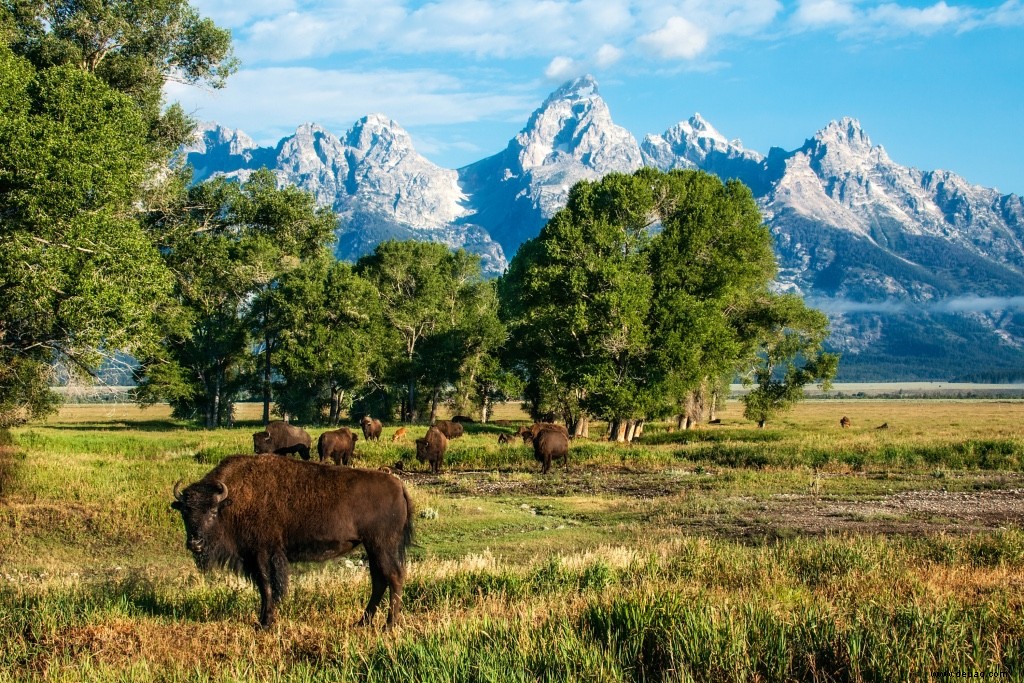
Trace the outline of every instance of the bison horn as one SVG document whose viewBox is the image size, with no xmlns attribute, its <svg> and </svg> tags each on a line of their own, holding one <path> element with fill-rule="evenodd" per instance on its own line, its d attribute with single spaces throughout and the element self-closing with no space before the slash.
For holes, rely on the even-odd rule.
<svg viewBox="0 0 1024 683">
<path fill-rule="evenodd" d="M 218 490 L 218 492 L 215 498 L 215 503 L 218 503 L 226 499 L 228 495 L 228 488 L 223 482 L 219 481 L 214 481 L 215 485 Z"/>
<path fill-rule="evenodd" d="M 182 501 L 182 495 L 180 489 L 180 485 L 183 479 L 180 479 L 175 482 L 173 489 L 173 495 L 176 501 Z"/>
</svg>

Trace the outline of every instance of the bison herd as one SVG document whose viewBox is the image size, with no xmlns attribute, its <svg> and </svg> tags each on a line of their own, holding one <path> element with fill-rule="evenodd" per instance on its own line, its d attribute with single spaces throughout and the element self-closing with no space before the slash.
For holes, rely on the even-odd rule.
<svg viewBox="0 0 1024 683">
<path fill-rule="evenodd" d="M 501 445 L 512 444 L 517 436 L 525 443 L 532 445 L 534 456 L 546 475 L 553 461 L 568 462 L 569 434 L 564 426 L 548 422 L 538 422 L 529 427 L 521 426 L 517 432 L 500 434 L 497 441 Z M 311 437 L 304 429 L 279 420 L 270 422 L 264 430 L 253 434 L 254 453 L 261 454 L 288 455 L 296 454 L 304 460 L 310 460 Z M 427 465 L 432 474 L 440 471 L 449 442 L 464 435 L 464 424 L 473 420 L 464 416 L 456 416 L 451 420 L 439 420 L 429 427 L 424 437 L 415 439 L 415 454 L 418 461 Z M 322 432 L 316 444 L 320 463 L 331 461 L 336 465 L 349 466 L 353 461 L 358 435 L 347 427 Z M 365 441 L 379 441 L 383 427 L 380 420 L 366 416 L 359 422 Z M 405 441 L 409 428 L 401 426 L 392 437 L 392 443 Z M 404 469 L 399 462 L 394 469 Z"/>
<path fill-rule="evenodd" d="M 386 467 L 379 470 L 350 468 L 359 436 L 347 427 L 322 432 L 316 445 L 320 462 L 310 462 L 311 438 L 307 431 L 283 421 L 272 421 L 253 435 L 254 452 L 261 457 L 237 455 L 226 458 L 200 480 L 179 491 L 180 482 L 174 486 L 172 507 L 180 513 L 186 532 L 186 546 L 200 571 L 224 567 L 246 576 L 257 589 L 260 600 L 259 625 L 264 628 L 274 625 L 279 603 L 287 592 L 291 563 L 328 560 L 346 554 L 358 546 L 364 547 L 371 579 L 371 594 L 359 624 L 370 624 L 384 596 L 389 593 L 388 627 L 394 624 L 399 612 L 405 573 L 405 553 L 413 538 L 413 506 L 403 482 Z M 546 421 L 499 436 L 499 444 L 509 444 L 517 436 L 531 446 L 544 474 L 555 460 L 567 463 L 569 436 L 566 428 Z M 440 471 L 449 442 L 463 436 L 468 417 L 456 416 L 451 420 L 436 421 L 416 443 L 415 457 L 435 474 Z M 360 422 L 364 441 L 380 441 L 382 422 L 366 415 Z M 394 435 L 393 442 L 404 440 L 408 429 L 402 426 Z M 296 454 L 302 460 L 274 457 Z M 393 469 L 403 470 L 400 460 Z"/>
</svg>

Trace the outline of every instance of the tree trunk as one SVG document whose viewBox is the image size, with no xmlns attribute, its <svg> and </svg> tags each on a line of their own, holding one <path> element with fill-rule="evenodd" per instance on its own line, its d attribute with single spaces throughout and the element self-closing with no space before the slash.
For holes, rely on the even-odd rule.
<svg viewBox="0 0 1024 683">
<path fill-rule="evenodd" d="M 214 428 L 219 426 L 220 414 L 221 386 L 221 373 L 218 369 L 215 376 L 215 382 L 213 394 L 213 403 L 211 411 L 210 419 L 208 422 L 208 428 Z"/>
<path fill-rule="evenodd" d="M 328 421 L 329 425 L 333 426 L 338 424 L 340 408 L 340 404 L 339 391 L 337 386 L 332 384 L 331 388 L 330 403 Z"/>
<path fill-rule="evenodd" d="M 263 422 L 264 426 L 268 426 L 270 419 L 271 385 L 271 350 L 269 337 L 265 337 L 264 365 L 263 372 Z"/>
<path fill-rule="evenodd" d="M 623 443 L 625 440 L 627 425 L 627 420 L 615 420 L 615 432 L 613 436 L 613 440 L 618 443 Z"/>
<path fill-rule="evenodd" d="M 642 436 L 645 420 L 640 418 L 636 423 L 634 434 L 634 438 L 638 439 Z"/>
<path fill-rule="evenodd" d="M 585 416 L 581 416 L 580 420 L 583 424 L 582 430 L 578 437 L 585 439 L 589 439 L 589 417 Z"/>
<path fill-rule="evenodd" d="M 634 437 L 636 426 L 636 421 L 632 419 L 626 421 L 625 431 L 623 441 L 627 443 L 631 443 Z"/>
<path fill-rule="evenodd" d="M 437 414 L 437 410 L 439 399 L 439 389 L 435 387 L 432 394 L 431 401 L 431 408 L 430 415 L 429 424 L 433 425 L 436 421 Z"/>
<path fill-rule="evenodd" d="M 488 422 L 489 418 L 491 400 L 489 395 L 484 392 L 481 410 L 481 422 L 485 424 Z"/>
</svg>

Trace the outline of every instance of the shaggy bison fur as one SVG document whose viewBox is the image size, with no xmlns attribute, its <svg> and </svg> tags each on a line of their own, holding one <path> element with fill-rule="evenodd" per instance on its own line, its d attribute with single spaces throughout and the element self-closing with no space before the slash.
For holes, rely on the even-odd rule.
<svg viewBox="0 0 1024 683">
<path fill-rule="evenodd" d="M 321 462 L 329 458 L 337 465 L 349 465 L 354 455 L 355 444 L 359 437 L 348 428 L 343 427 L 336 430 L 324 432 L 319 436 L 317 447 L 319 458 Z"/>
<path fill-rule="evenodd" d="M 267 628 L 275 622 L 277 607 L 287 592 L 291 561 L 323 561 L 344 555 L 360 544 L 364 546 L 371 576 L 372 592 L 360 623 L 370 623 L 386 590 L 391 591 L 387 625 L 393 625 L 398 615 L 405 574 L 405 550 L 412 542 L 413 503 L 399 478 L 376 470 L 341 468 L 283 458 L 241 455 L 227 458 L 205 476 L 180 492 L 175 484 L 173 507 L 181 513 L 186 533 L 186 546 L 201 571 L 224 566 L 247 576 L 255 585 L 261 598 L 260 625 Z"/>
<path fill-rule="evenodd" d="M 563 460 L 566 465 L 568 464 L 568 451 L 569 441 L 564 429 L 560 430 L 549 428 L 540 430 L 532 439 L 534 450 L 535 459 L 542 464 L 542 473 L 546 474 L 550 468 L 552 460 Z"/>
<path fill-rule="evenodd" d="M 457 422 L 442 420 L 438 420 L 433 426 L 439 430 L 448 439 L 454 439 L 463 436 L 464 432 L 464 428 L 462 424 Z"/>
<path fill-rule="evenodd" d="M 521 427 L 518 433 L 522 438 L 524 443 L 530 443 L 542 430 L 551 429 L 561 432 L 568 439 L 568 432 L 566 427 L 561 425 L 545 422 L 538 422 L 529 427 Z"/>
<path fill-rule="evenodd" d="M 379 441 L 382 430 L 382 424 L 380 420 L 371 417 L 367 415 L 363 417 L 360 423 L 365 440 Z"/>
<path fill-rule="evenodd" d="M 303 429 L 279 420 L 269 422 L 264 431 L 253 434 L 254 452 L 258 454 L 263 453 L 270 453 L 278 455 L 287 455 L 295 452 L 304 460 L 310 460 L 311 436 Z"/>
<path fill-rule="evenodd" d="M 424 438 L 416 439 L 416 457 L 419 462 L 428 462 L 432 473 L 439 472 L 448 443 L 447 437 L 436 427 L 433 426 L 428 429 Z"/>
</svg>

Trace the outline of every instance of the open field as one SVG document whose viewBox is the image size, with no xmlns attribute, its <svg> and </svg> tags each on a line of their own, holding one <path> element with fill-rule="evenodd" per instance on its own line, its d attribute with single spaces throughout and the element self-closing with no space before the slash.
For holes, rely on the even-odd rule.
<svg viewBox="0 0 1024 683">
<path fill-rule="evenodd" d="M 204 431 L 170 420 L 165 409 L 106 404 L 69 406 L 56 418 L 13 430 L 12 444 L 0 446 L 0 680 L 401 681 L 949 680 L 943 673 L 997 673 L 1000 681 L 1024 678 L 1024 401 L 872 401 L 808 401 L 766 430 L 756 430 L 731 403 L 720 424 L 682 433 L 651 424 L 639 443 L 575 442 L 569 466 L 542 476 L 525 445 L 498 446 L 499 426 L 474 425 L 450 446 L 443 473 L 434 477 L 412 457 L 413 442 L 390 444 L 396 426 L 387 427 L 381 444 L 357 443 L 358 465 L 393 467 L 398 460 L 417 509 L 417 546 L 412 550 L 401 626 L 393 631 L 352 627 L 369 593 L 369 582 L 358 551 L 340 562 L 296 566 L 279 625 L 266 632 L 255 630 L 257 595 L 245 582 L 227 574 L 200 575 L 184 549 L 180 518 L 169 506 L 173 481 L 198 479 L 226 454 L 249 451 L 259 406 L 241 406 L 236 429 Z M 506 406 L 499 419 L 522 418 L 516 406 Z M 838 427 L 843 414 L 853 420 L 851 429 Z"/>
</svg>

